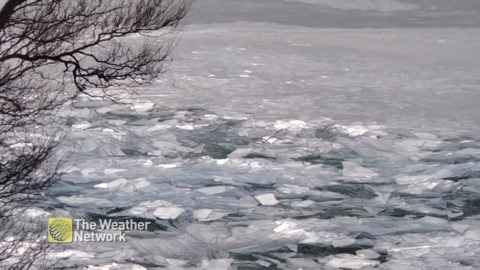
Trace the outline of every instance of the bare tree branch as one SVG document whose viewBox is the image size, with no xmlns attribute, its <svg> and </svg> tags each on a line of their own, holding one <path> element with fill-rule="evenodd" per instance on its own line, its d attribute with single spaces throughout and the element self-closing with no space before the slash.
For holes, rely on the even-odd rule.
<svg viewBox="0 0 480 270">
<path fill-rule="evenodd" d="M 176 40 L 175 33 L 181 29 L 181 24 L 188 12 L 193 0 L 6 0 L 0 11 L 0 269 L 28 269 L 45 253 L 46 244 L 39 242 L 44 233 L 33 222 L 21 222 L 16 220 L 26 208 L 30 206 L 61 176 L 59 171 L 62 161 L 52 159 L 66 130 L 57 114 L 61 107 L 82 94 L 117 101 L 115 93 L 123 91 L 133 93 L 136 86 L 147 84 L 164 72 Z M 31 228 L 26 224 L 33 224 Z"/>
</svg>

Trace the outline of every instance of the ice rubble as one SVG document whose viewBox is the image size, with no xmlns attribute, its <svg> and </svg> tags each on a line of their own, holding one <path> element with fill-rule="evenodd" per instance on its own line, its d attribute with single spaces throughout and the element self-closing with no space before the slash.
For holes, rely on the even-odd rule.
<svg viewBox="0 0 480 270">
<path fill-rule="evenodd" d="M 264 267 L 318 269 L 324 267 L 354 269 L 377 267 L 381 269 L 436 267 L 451 263 L 452 269 L 479 266 L 480 236 L 476 219 L 479 214 L 479 138 L 457 139 L 426 132 L 393 131 L 371 124 L 336 125 L 327 119 L 312 123 L 288 119 L 272 121 L 217 115 L 213 112 L 194 108 L 172 109 L 146 103 L 131 109 L 112 105 L 109 110 L 85 103 L 77 119 L 84 129 L 74 129 L 70 138 L 76 145 L 76 160 L 65 172 L 64 180 L 50 191 L 51 203 L 73 211 L 76 215 L 118 218 L 132 217 L 155 221 L 155 231 L 129 235 L 129 241 L 118 251 L 99 246 L 87 251 L 80 245 L 74 248 L 85 251 L 56 254 L 80 265 L 96 269 L 141 269 L 146 265 L 228 269 L 238 267 Z M 88 113 L 84 110 L 92 110 L 98 113 Z M 138 114 L 130 113 L 134 108 Z"/>
</svg>

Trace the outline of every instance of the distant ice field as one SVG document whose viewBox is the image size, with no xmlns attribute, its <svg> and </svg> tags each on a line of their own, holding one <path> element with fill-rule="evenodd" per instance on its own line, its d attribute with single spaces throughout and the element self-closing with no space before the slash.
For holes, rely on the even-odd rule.
<svg viewBox="0 0 480 270">
<path fill-rule="evenodd" d="M 117 105 L 102 101 L 83 99 L 72 104 L 73 111 L 63 111 L 73 131 L 59 154 L 76 151 L 65 168 L 66 175 L 48 193 L 45 203 L 33 211 L 41 215 L 84 217 L 95 222 L 99 218 L 148 220 L 156 223 L 152 232 L 127 232 L 128 243 L 119 244 L 74 244 L 49 256 L 62 257 L 65 268 L 114 269 L 300 269 L 475 269 L 480 267 L 480 188 L 480 120 L 478 113 L 480 64 L 475 53 L 480 50 L 480 36 L 477 29 L 316 29 L 259 23 L 188 25 L 167 74 L 150 86 L 140 90 L 130 105 Z"/>
<path fill-rule="evenodd" d="M 419 28 L 423 27 L 436 28 L 475 28 L 480 26 L 480 2 L 476 0 L 458 0 L 454 1 L 448 0 L 198 0 L 194 6 L 193 13 L 189 21 L 194 24 L 200 23 L 204 24 L 217 23 L 248 22 L 261 22 L 292 26 L 300 26 L 316 28 Z"/>
<path fill-rule="evenodd" d="M 454 130 L 463 128 L 477 130 L 480 123 L 478 113 L 480 60 L 478 56 L 480 49 L 480 30 L 474 29 L 318 29 L 258 23 L 237 23 L 227 25 L 189 26 L 184 36 L 177 57 L 179 61 L 172 64 L 169 73 L 158 86 L 153 94 L 162 95 L 152 99 L 164 104 L 183 106 L 202 106 L 220 112 L 241 112 L 256 118 L 279 119 L 283 118 L 314 121 L 320 117 L 330 117 L 336 121 L 357 122 L 374 122 L 392 127 L 434 128 Z M 171 87 L 172 82 L 177 88 Z"/>
</svg>

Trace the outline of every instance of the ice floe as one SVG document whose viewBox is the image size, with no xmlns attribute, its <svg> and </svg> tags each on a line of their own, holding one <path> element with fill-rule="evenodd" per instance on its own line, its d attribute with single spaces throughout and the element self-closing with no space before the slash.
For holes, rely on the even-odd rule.
<svg viewBox="0 0 480 270">
<path fill-rule="evenodd" d="M 275 205 L 279 203 L 279 202 L 276 198 L 274 194 L 263 194 L 255 196 L 255 200 L 256 198 L 262 205 L 269 206 Z"/>
</svg>

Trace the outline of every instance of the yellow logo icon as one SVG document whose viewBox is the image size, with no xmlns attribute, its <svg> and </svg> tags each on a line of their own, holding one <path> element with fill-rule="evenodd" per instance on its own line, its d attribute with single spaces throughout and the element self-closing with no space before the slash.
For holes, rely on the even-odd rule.
<svg viewBox="0 0 480 270">
<path fill-rule="evenodd" d="M 48 218 L 48 242 L 53 243 L 73 243 L 73 218 Z"/>
</svg>

